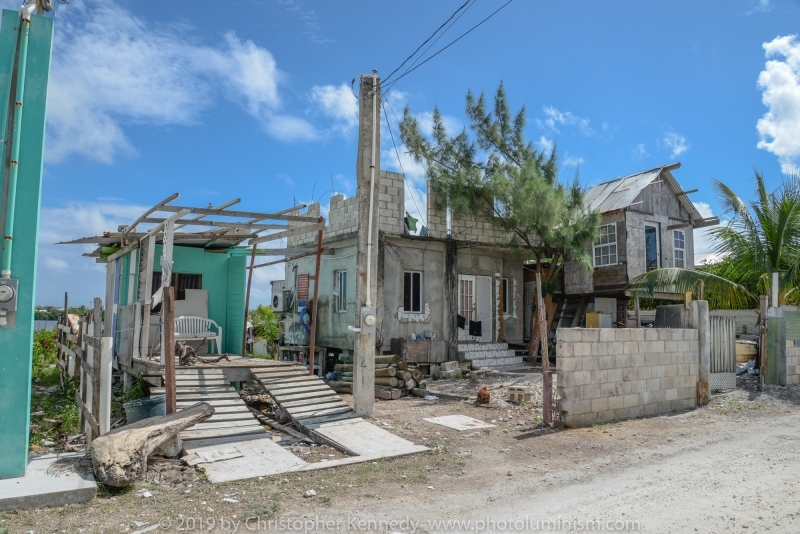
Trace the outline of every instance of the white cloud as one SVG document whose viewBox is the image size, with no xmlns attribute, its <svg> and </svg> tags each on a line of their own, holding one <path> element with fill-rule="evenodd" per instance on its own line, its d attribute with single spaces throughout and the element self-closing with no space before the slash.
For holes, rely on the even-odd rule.
<svg viewBox="0 0 800 534">
<path fill-rule="evenodd" d="M 589 136 L 594 135 L 594 131 L 590 125 L 590 121 L 588 118 L 580 117 L 568 111 L 563 112 L 552 106 L 544 106 L 543 109 L 545 115 L 545 119 L 536 119 L 538 125 L 542 128 L 550 129 L 558 132 L 558 126 L 564 126 L 577 127 L 582 135 Z"/>
<path fill-rule="evenodd" d="M 101 235 L 103 231 L 116 231 L 119 225 L 129 223 L 143 213 L 148 207 L 121 202 L 77 202 L 58 207 L 43 206 L 40 219 L 39 251 L 36 304 L 53 305 L 63 301 L 63 295 L 66 290 L 69 294 L 70 302 L 76 305 L 89 304 L 94 297 L 104 298 L 105 276 L 105 265 L 96 263 L 94 258 L 82 257 L 83 253 L 93 251 L 96 247 L 92 245 L 55 245 L 56 242 L 73 240 L 81 237 Z"/>
<path fill-rule="evenodd" d="M 348 136 L 355 130 L 358 123 L 359 109 L 358 100 L 354 95 L 351 87 L 343 82 L 340 86 L 326 85 L 313 87 L 309 95 L 311 101 L 324 115 L 334 120 L 333 129 Z"/>
<path fill-rule="evenodd" d="M 270 135 L 282 140 L 303 140 L 315 137 L 313 126 L 302 119 L 278 114 L 281 104 L 278 87 L 283 77 L 269 51 L 228 31 L 217 46 L 202 45 L 188 28 L 175 24 L 165 28 L 140 18 L 114 3 L 85 3 L 78 1 L 59 11 L 48 96 L 48 130 L 47 157 L 49 161 L 61 161 L 74 153 L 109 164 L 118 154 L 129 154 L 136 151 L 123 129 L 132 124 L 156 126 L 178 125 L 189 126 L 199 124 L 205 111 L 220 97 L 228 98 L 263 123 Z"/>
<path fill-rule="evenodd" d="M 637 160 L 641 160 L 651 155 L 647 151 L 644 143 L 641 143 L 632 149 L 632 157 Z"/>
<path fill-rule="evenodd" d="M 693 230 L 694 250 L 695 255 L 704 255 L 704 259 L 709 259 L 713 251 L 712 241 L 709 232 L 710 228 L 702 228 Z M 705 202 L 700 201 L 698 202 L 693 202 L 693 204 L 703 218 L 709 218 L 714 216 L 711 206 Z M 695 264 L 700 263 L 696 257 Z"/>
<path fill-rule="evenodd" d="M 673 132 L 668 132 L 661 140 L 662 145 L 671 151 L 671 158 L 674 158 L 687 151 L 691 146 L 684 136 Z"/>
<path fill-rule="evenodd" d="M 542 135 L 537 143 L 541 151 L 547 154 L 551 152 L 554 146 L 554 141 L 545 137 L 546 136 Z"/>
<path fill-rule="evenodd" d="M 577 167 L 581 165 L 585 162 L 584 158 L 580 157 L 572 156 L 567 156 L 563 163 L 564 167 L 565 166 Z"/>
<path fill-rule="evenodd" d="M 756 6 L 750 11 L 745 14 L 749 15 L 757 12 L 761 12 L 765 13 L 771 11 L 773 7 L 771 0 L 758 0 Z"/>
<path fill-rule="evenodd" d="M 800 154 L 800 130 L 797 125 L 800 124 L 800 46 L 795 35 L 777 38 L 763 45 L 767 59 L 782 56 L 785 60 L 771 59 L 766 62 L 765 69 L 759 74 L 758 85 L 762 90 L 762 101 L 768 111 L 758 121 L 756 126 L 760 139 L 756 147 L 769 151 L 777 156 L 785 171 L 798 161 Z"/>
</svg>

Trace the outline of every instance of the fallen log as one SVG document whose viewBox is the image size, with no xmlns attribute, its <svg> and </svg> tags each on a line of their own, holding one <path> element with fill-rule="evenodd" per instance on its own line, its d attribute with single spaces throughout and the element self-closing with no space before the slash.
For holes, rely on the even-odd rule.
<svg viewBox="0 0 800 534">
<path fill-rule="evenodd" d="M 417 368 L 413 368 L 411 371 L 413 380 L 417 381 L 418 382 L 422 380 L 422 372 Z"/>
<path fill-rule="evenodd" d="M 90 447 L 90 454 L 92 459 L 94 474 L 97 481 L 112 487 L 127 487 L 146 474 L 148 456 L 161 444 L 178 435 L 183 430 L 214 415 L 214 408 L 206 402 L 199 402 L 171 415 L 149 418 L 113 430 L 93 440 Z"/>
<path fill-rule="evenodd" d="M 397 363 L 398 359 L 396 355 L 375 355 L 375 364 L 388 364 Z"/>
<path fill-rule="evenodd" d="M 406 380 L 403 386 L 404 389 L 410 390 L 415 388 L 417 384 L 415 380 L 413 379 L 408 379 L 410 380 Z"/>
<path fill-rule="evenodd" d="M 390 368 L 382 369 L 376 369 L 375 372 L 375 376 L 378 377 L 395 377 L 398 371 L 393 367 L 388 367 Z"/>
<path fill-rule="evenodd" d="M 375 378 L 375 385 L 380 385 L 384 386 L 397 387 L 399 382 L 395 377 L 384 377 L 380 378 Z"/>
</svg>

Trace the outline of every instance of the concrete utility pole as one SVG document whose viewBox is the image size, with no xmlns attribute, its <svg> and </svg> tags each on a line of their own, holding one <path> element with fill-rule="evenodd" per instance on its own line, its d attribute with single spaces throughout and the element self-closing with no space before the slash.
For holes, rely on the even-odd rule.
<svg viewBox="0 0 800 534">
<path fill-rule="evenodd" d="M 359 133 L 356 175 L 357 179 L 358 232 L 356 274 L 356 299 L 355 324 L 352 328 L 355 334 L 354 351 L 353 384 L 354 408 L 356 415 L 372 418 L 374 399 L 377 286 L 377 266 L 378 220 L 377 213 L 379 196 L 380 158 L 379 113 L 380 97 L 377 70 L 370 75 L 362 75 L 360 79 L 359 106 Z"/>
</svg>

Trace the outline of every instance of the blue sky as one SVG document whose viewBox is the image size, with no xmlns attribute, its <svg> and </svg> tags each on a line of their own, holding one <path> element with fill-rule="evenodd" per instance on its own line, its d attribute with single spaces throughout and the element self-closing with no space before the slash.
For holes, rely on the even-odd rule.
<svg viewBox="0 0 800 534">
<path fill-rule="evenodd" d="M 72 302 L 83 303 L 102 293 L 103 273 L 80 247 L 52 246 L 53 242 L 112 229 L 133 219 L 146 207 L 179 190 L 184 204 L 217 204 L 241 196 L 241 209 L 271 211 L 314 199 L 326 206 L 331 190 L 353 195 L 356 152 L 356 103 L 350 90 L 350 80 L 373 69 L 386 76 L 459 6 L 464 0 L 398 2 L 273 0 L 238 2 L 95 2 L 71 0 L 67 7 L 57 3 L 56 34 L 49 98 L 37 304 L 58 304 L 69 290 Z M 543 149 L 557 141 L 563 177 L 571 177 L 578 168 L 586 186 L 677 160 L 684 165 L 674 174 L 686 189 L 700 188 L 691 198 L 707 213 L 720 214 L 709 181 L 717 177 L 748 197 L 754 167 L 764 171 L 771 186 L 800 156 L 800 40 L 792 38 L 800 27 L 800 1 L 781 0 L 548 2 L 515 0 L 488 22 L 395 85 L 388 97 L 398 115 L 406 104 L 424 120 L 437 104 L 456 128 L 463 124 L 466 90 L 493 92 L 502 79 L 514 110 L 524 105 L 528 113 L 527 136 Z M 477 0 L 431 50 L 436 50 L 498 8 L 505 0 Z M 422 207 L 426 196 L 421 169 L 402 156 L 413 196 Z M 254 301 L 268 301 L 269 281 L 282 271 L 259 272 L 254 292 Z M 383 168 L 398 169 L 390 139 L 383 138 Z"/>
</svg>

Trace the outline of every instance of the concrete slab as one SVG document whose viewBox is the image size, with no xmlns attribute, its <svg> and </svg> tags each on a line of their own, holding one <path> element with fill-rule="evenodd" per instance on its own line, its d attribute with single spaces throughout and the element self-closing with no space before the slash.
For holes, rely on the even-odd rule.
<svg viewBox="0 0 800 534">
<path fill-rule="evenodd" d="M 76 469 L 77 460 L 85 455 L 75 454 L 62 455 L 57 463 L 57 454 L 29 458 L 27 473 L 25 477 L 0 480 L 0 511 L 55 506 L 88 502 L 96 495 L 97 485 L 91 472 L 90 461 L 88 469 Z M 49 468 L 54 474 L 47 474 Z"/>
<path fill-rule="evenodd" d="M 314 433 L 320 435 L 325 439 L 338 444 L 359 454 L 358 458 L 362 461 L 369 459 L 401 456 L 425 451 L 429 448 L 413 443 L 361 419 L 339 421 L 326 424 L 314 429 Z"/>
<path fill-rule="evenodd" d="M 201 455 L 225 449 L 235 448 L 242 456 L 208 463 L 199 463 L 198 467 L 203 468 L 209 480 L 214 483 L 245 479 L 300 470 L 309 464 L 273 442 L 269 434 L 253 436 L 250 440 L 245 437 L 232 437 L 193 441 L 184 443 L 184 450 L 189 454 L 196 454 Z"/>
<path fill-rule="evenodd" d="M 496 426 L 467 416 L 461 415 L 449 415 L 432 418 L 426 418 L 423 420 L 436 424 L 460 431 L 472 430 L 476 429 L 493 427 Z"/>
</svg>

